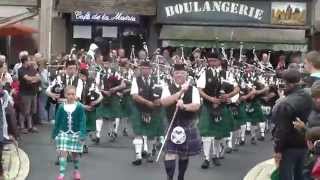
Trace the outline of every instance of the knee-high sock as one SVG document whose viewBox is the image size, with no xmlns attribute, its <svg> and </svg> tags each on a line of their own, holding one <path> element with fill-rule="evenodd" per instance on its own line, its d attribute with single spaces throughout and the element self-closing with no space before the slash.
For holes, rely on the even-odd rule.
<svg viewBox="0 0 320 180">
<path fill-rule="evenodd" d="M 143 151 L 148 152 L 149 152 L 148 149 L 148 140 L 147 136 L 143 136 Z"/>
<path fill-rule="evenodd" d="M 228 142 L 227 146 L 232 149 L 233 147 L 234 133 L 232 132 L 230 132 L 230 136 L 227 138 L 227 142 Z"/>
<path fill-rule="evenodd" d="M 137 159 L 142 159 L 142 152 L 143 140 L 140 138 L 136 138 L 133 140 L 133 144 L 135 148 L 136 158 Z"/>
<path fill-rule="evenodd" d="M 253 126 L 252 124 L 251 129 L 251 137 L 254 138 L 256 137 L 257 126 Z"/>
<path fill-rule="evenodd" d="M 78 155 L 73 155 L 73 160 L 74 168 L 75 170 L 79 170 L 80 164 L 80 163 Z"/>
<path fill-rule="evenodd" d="M 226 143 L 228 138 L 224 138 L 220 140 L 218 144 L 219 152 L 218 150 L 219 154 L 220 152 L 219 157 L 224 157 L 225 151 L 226 147 L 225 149 L 227 143 Z"/>
<path fill-rule="evenodd" d="M 263 138 L 265 136 L 266 122 L 262 122 L 260 123 L 259 124 L 260 134 Z"/>
<path fill-rule="evenodd" d="M 117 133 L 119 128 L 120 120 L 120 118 L 115 118 L 114 124 L 114 128 L 113 132 Z"/>
<path fill-rule="evenodd" d="M 249 131 L 250 132 L 252 128 L 252 123 L 250 122 L 246 122 L 246 131 Z"/>
<path fill-rule="evenodd" d="M 173 180 L 174 175 L 175 171 L 176 161 L 174 160 L 166 160 L 164 161 L 165 169 L 167 174 L 168 180 Z"/>
<path fill-rule="evenodd" d="M 97 119 L 96 122 L 96 137 L 99 138 L 101 137 L 101 132 L 103 124 L 103 120 L 101 119 Z"/>
<path fill-rule="evenodd" d="M 188 166 L 189 160 L 190 159 L 179 159 L 179 167 L 178 180 L 184 180 L 184 176 Z"/>
<path fill-rule="evenodd" d="M 212 150 L 213 158 L 215 158 L 219 157 L 219 151 L 218 144 L 219 146 L 218 141 L 219 140 L 216 140 L 213 136 L 211 140 L 212 140 Z"/>
<path fill-rule="evenodd" d="M 234 142 L 235 145 L 239 145 L 241 137 L 241 130 L 239 129 L 235 131 L 234 134 L 235 141 Z"/>
<path fill-rule="evenodd" d="M 242 141 L 245 141 L 245 136 L 246 136 L 245 132 L 246 134 L 246 125 L 241 125 L 240 128 L 240 136 Z"/>
<path fill-rule="evenodd" d="M 159 139 L 161 144 L 165 143 L 164 142 L 164 136 L 160 136 Z"/>
<path fill-rule="evenodd" d="M 64 176 L 65 175 L 66 167 L 66 158 L 64 157 L 59 157 L 59 170 L 60 176 Z"/>
<path fill-rule="evenodd" d="M 211 147 L 212 137 L 202 137 L 203 147 L 203 149 L 205 160 L 210 160 L 210 151 Z"/>
</svg>

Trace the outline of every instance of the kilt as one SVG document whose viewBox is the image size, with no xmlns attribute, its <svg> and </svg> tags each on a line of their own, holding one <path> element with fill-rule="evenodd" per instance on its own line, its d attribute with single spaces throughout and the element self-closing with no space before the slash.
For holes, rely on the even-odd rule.
<svg viewBox="0 0 320 180">
<path fill-rule="evenodd" d="M 183 127 L 185 131 L 186 135 L 186 141 L 182 144 L 174 144 L 171 140 L 169 135 L 169 138 L 167 140 L 165 148 L 165 152 L 171 154 L 176 154 L 180 156 L 192 156 L 200 154 L 200 153 L 202 149 L 202 144 L 201 139 L 198 132 L 197 128 L 193 127 Z M 170 136 L 172 132 L 172 131 L 175 127 L 172 127 L 172 128 L 169 134 Z"/>
<path fill-rule="evenodd" d="M 255 101 L 249 102 L 250 103 L 245 105 L 249 106 L 248 105 L 252 107 L 253 111 L 251 112 L 247 112 L 248 118 L 250 123 L 251 121 L 252 125 L 256 125 L 257 123 L 262 122 L 266 119 L 265 118 L 262 111 L 260 102 L 257 100 L 253 100 Z"/>
<path fill-rule="evenodd" d="M 214 137 L 218 139 L 220 139 L 229 136 L 229 131 L 230 133 L 233 129 L 233 118 L 232 114 L 229 109 L 225 106 L 222 110 L 222 120 L 218 122 L 214 122 L 211 115 L 210 114 L 211 109 L 210 105 L 203 104 L 201 108 L 199 122 L 198 126 L 199 128 L 201 137 Z"/>
<path fill-rule="evenodd" d="M 245 110 L 245 106 L 244 103 L 241 103 L 238 107 L 238 114 L 234 116 L 234 130 L 236 130 L 240 128 L 240 126 L 245 124 L 248 119 L 248 118 L 247 114 Z"/>
<path fill-rule="evenodd" d="M 87 131 L 94 131 L 96 130 L 96 126 L 95 123 L 97 118 L 96 117 L 96 109 L 95 109 L 91 111 L 85 111 L 86 115 L 86 125 Z"/>
<path fill-rule="evenodd" d="M 83 151 L 83 144 L 80 143 L 80 138 L 78 133 L 71 134 L 63 132 L 59 132 L 59 134 L 55 137 L 56 149 L 60 151 L 73 152 L 78 153 L 82 153 Z"/>
<path fill-rule="evenodd" d="M 121 109 L 122 113 L 121 116 L 122 118 L 129 117 L 131 112 L 131 109 L 133 105 L 132 99 L 130 94 L 127 94 L 123 96 L 121 100 Z"/>
<path fill-rule="evenodd" d="M 97 119 L 105 118 L 109 119 L 114 118 L 120 118 L 122 111 L 121 113 L 120 97 L 115 95 L 108 97 L 107 98 L 108 103 L 103 103 L 105 102 L 100 103 L 96 110 L 96 115 Z"/>
<path fill-rule="evenodd" d="M 164 132 L 164 122 L 163 122 L 165 115 L 164 109 L 162 108 L 154 110 L 151 114 L 151 119 L 150 123 L 145 123 L 142 119 L 142 114 L 140 110 L 134 105 L 133 105 L 131 110 L 130 119 L 132 123 L 132 126 L 134 134 L 138 136 L 146 136 L 150 137 L 150 138 L 159 136 L 163 136 Z"/>
</svg>

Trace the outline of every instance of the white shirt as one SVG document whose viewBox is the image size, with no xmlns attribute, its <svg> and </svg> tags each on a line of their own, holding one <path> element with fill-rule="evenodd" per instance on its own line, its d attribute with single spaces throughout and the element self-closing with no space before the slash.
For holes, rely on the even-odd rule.
<svg viewBox="0 0 320 180">
<path fill-rule="evenodd" d="M 197 87 L 201 89 L 204 89 L 206 86 L 206 71 L 202 71 L 202 72 L 198 80 L 197 81 Z M 222 79 L 222 80 L 231 84 L 234 86 L 238 86 L 238 85 L 235 79 L 233 74 L 228 72 L 228 71 L 226 72 L 227 76 L 226 79 Z M 210 68 L 213 72 L 214 74 L 216 70 L 218 73 L 223 69 L 219 68 L 216 69 Z"/>
<path fill-rule="evenodd" d="M 192 91 L 192 103 L 195 104 L 201 104 L 199 91 L 198 90 L 196 87 L 191 87 L 193 88 Z M 166 86 L 168 85 L 164 86 L 162 93 L 161 99 L 163 99 L 167 97 L 171 96 L 171 94 L 168 86 Z"/>
<path fill-rule="evenodd" d="M 81 101 L 81 97 L 83 89 L 83 82 L 79 77 L 76 89 L 76 95 Z M 53 82 L 52 80 L 52 82 L 48 87 L 46 90 L 47 95 L 50 91 L 51 92 L 52 87 L 56 85 L 59 81 L 61 81 L 60 77 L 59 75 L 56 79 L 55 78 Z"/>
</svg>

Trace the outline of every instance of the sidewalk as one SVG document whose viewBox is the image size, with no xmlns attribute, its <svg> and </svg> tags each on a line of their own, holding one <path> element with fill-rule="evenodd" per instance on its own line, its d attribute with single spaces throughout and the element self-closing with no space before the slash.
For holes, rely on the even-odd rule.
<svg viewBox="0 0 320 180">
<path fill-rule="evenodd" d="M 16 148 L 13 144 L 5 145 L 5 149 L 9 149 L 7 151 L 3 151 L 3 162 L 4 174 L 5 180 L 25 180 L 27 177 L 29 172 L 30 164 L 28 156 L 23 150 L 19 149 Z"/>
<path fill-rule="evenodd" d="M 276 165 L 275 164 L 274 159 L 270 159 L 270 160 L 265 161 L 256 165 L 253 169 L 252 168 L 244 178 L 243 180 L 270 180 L 271 173 L 276 169 Z"/>
</svg>

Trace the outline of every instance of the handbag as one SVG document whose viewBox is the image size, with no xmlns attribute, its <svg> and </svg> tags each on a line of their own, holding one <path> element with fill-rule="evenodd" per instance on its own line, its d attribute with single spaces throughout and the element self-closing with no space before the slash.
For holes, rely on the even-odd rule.
<svg viewBox="0 0 320 180">
<path fill-rule="evenodd" d="M 320 157 L 318 157 L 312 169 L 311 176 L 312 174 L 312 177 L 316 178 L 320 178 Z"/>
</svg>

